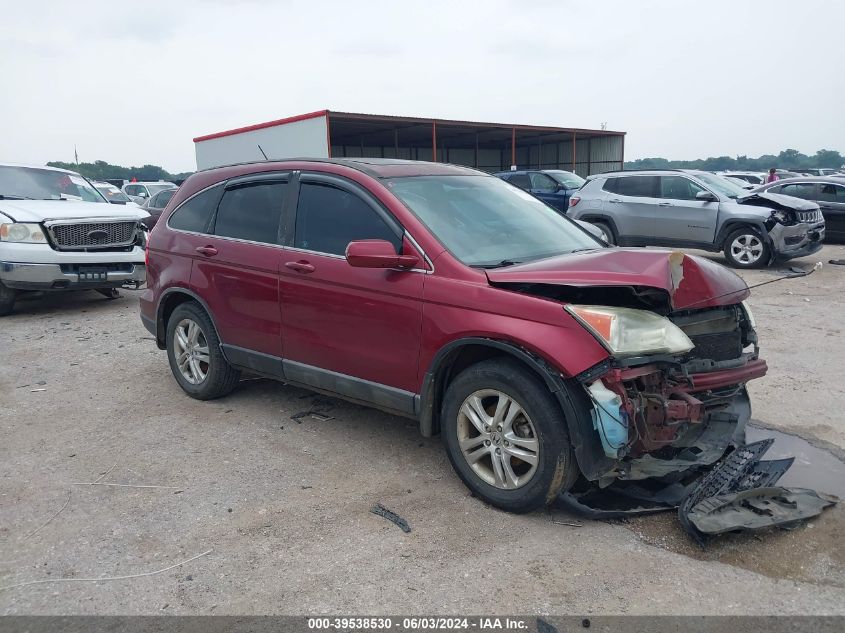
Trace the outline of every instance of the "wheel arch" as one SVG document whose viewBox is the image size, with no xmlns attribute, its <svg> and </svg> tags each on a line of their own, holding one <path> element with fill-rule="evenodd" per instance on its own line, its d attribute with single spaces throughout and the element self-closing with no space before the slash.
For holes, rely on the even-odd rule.
<svg viewBox="0 0 845 633">
<path fill-rule="evenodd" d="M 592 223 L 597 222 L 601 222 L 607 224 L 613 233 L 614 241 L 619 242 L 619 231 L 614 219 L 609 216 L 599 213 L 588 212 L 578 218 L 579 220 Z"/>
<path fill-rule="evenodd" d="M 206 313 L 215 330 L 218 340 L 222 343 L 218 329 L 208 305 L 201 297 L 194 292 L 188 289 L 179 287 L 166 290 L 160 297 L 157 310 L 156 323 L 156 342 L 159 349 L 165 349 L 166 345 L 165 341 L 168 321 L 174 310 L 180 305 L 192 301 L 198 303 Z"/>
<path fill-rule="evenodd" d="M 737 229 L 747 226 L 755 229 L 759 232 L 761 237 L 771 246 L 772 242 L 765 223 L 762 219 L 740 218 L 726 220 L 720 228 L 714 245 L 719 251 L 723 250 L 728 236 Z"/>
<path fill-rule="evenodd" d="M 444 394 L 452 378 L 468 367 L 479 362 L 497 357 L 503 357 L 513 359 L 529 369 L 554 393 L 561 389 L 561 377 L 544 359 L 516 344 L 508 341 L 479 337 L 467 337 L 452 341 L 440 349 L 434 357 L 424 377 L 418 410 L 420 430 L 424 436 L 429 437 L 438 434 L 440 427 L 439 416 Z"/>
</svg>

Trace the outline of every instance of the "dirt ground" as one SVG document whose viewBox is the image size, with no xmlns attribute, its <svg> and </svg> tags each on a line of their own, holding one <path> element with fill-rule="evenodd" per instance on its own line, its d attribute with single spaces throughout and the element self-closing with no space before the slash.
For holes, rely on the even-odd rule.
<svg viewBox="0 0 845 633">
<path fill-rule="evenodd" d="M 21 302 L 16 313 L 0 322 L 0 614 L 316 614 L 320 613 L 627 614 L 845 614 L 845 509 L 840 505 L 796 530 L 724 537 L 702 551 L 680 530 L 673 514 L 622 521 L 584 521 L 559 512 L 514 516 L 492 509 L 470 495 L 452 471 L 438 439 L 421 439 L 413 422 L 262 379 L 246 380 L 232 396 L 206 404 L 185 397 L 171 376 L 166 361 L 138 320 L 137 293 L 123 290 L 123 297 L 111 302 L 90 291 Z M 754 290 L 751 300 L 770 374 L 751 385 L 755 419 L 761 424 L 801 436 L 841 457 L 845 454 L 842 381 L 835 369 L 845 354 L 842 325 L 845 267 L 826 264 L 829 259 L 845 258 L 845 247 L 832 245 L 813 257 L 790 263 L 805 268 L 820 260 L 826 265 L 809 277 L 772 283 Z M 407 534 L 368 510 L 378 501 L 405 518 L 413 529 Z M 743 273 L 750 284 L 772 280 L 785 268 Z M 125 576 L 133 578 L 93 582 L 80 579 Z M 203 555 L 161 574 L 148 574 Z M 297 417 L 309 410 L 323 415 Z"/>
</svg>

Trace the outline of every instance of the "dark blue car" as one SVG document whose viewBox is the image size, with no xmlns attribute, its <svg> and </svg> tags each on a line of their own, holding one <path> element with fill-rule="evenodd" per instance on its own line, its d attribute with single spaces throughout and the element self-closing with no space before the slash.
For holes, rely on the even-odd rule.
<svg viewBox="0 0 845 633">
<path fill-rule="evenodd" d="M 571 195 L 585 182 L 583 178 L 572 172 L 562 170 L 550 169 L 548 170 L 521 170 L 500 172 L 495 175 L 532 194 L 554 208 L 563 215 L 567 212 Z"/>
</svg>

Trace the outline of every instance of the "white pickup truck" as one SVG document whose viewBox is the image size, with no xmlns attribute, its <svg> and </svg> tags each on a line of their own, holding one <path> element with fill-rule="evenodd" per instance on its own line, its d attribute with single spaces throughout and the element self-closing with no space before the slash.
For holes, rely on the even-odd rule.
<svg viewBox="0 0 845 633">
<path fill-rule="evenodd" d="M 90 182 L 75 172 L 55 168 L 26 166 L 0 163 L 0 317 L 12 313 L 17 296 L 23 291 L 58 291 L 74 289 L 93 289 L 111 298 L 121 286 L 140 286 L 146 279 L 144 246 L 146 237 L 141 221 L 149 214 L 138 207 L 110 204 Z"/>
</svg>

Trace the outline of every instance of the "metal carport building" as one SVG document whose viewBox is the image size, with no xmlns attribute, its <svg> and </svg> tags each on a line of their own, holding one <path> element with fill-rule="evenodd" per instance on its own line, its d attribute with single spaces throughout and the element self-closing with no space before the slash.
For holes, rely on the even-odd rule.
<svg viewBox="0 0 845 633">
<path fill-rule="evenodd" d="M 376 115 L 322 110 L 314 112 L 202 136 L 194 138 L 197 168 L 201 169 L 234 163 L 276 158 L 381 157 L 447 162 L 474 167 L 490 172 L 506 170 L 514 165 L 519 168 L 563 169 L 573 171 L 582 176 L 623 168 L 625 132 L 516 124 L 489 123 L 413 117 Z"/>
</svg>

